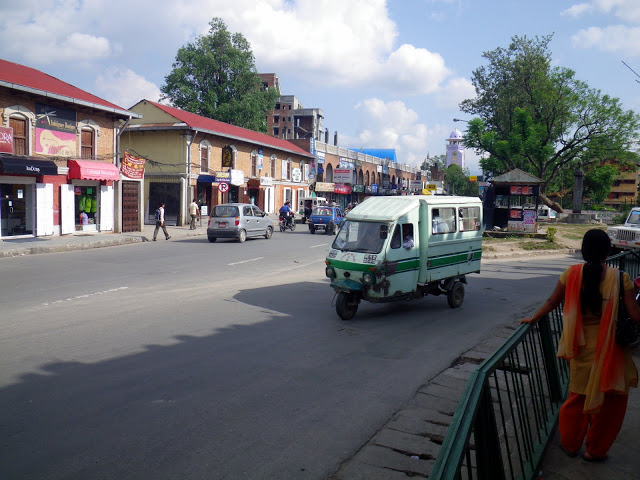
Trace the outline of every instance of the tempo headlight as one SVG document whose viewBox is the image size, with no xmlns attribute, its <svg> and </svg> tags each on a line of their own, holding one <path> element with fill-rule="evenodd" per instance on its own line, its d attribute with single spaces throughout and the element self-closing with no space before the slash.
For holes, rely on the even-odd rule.
<svg viewBox="0 0 640 480">
<path fill-rule="evenodd" d="M 612 239 L 616 239 L 617 235 L 615 230 L 607 230 L 607 232 L 610 238 Z"/>
<path fill-rule="evenodd" d="M 363 283 L 368 284 L 366 285 L 371 285 L 375 284 L 376 278 L 374 273 L 372 272 L 365 272 L 363 275 L 362 279 Z"/>
<path fill-rule="evenodd" d="M 336 278 L 336 273 L 334 268 L 330 266 L 327 266 L 325 270 L 325 273 L 328 278 L 332 279 Z"/>
</svg>

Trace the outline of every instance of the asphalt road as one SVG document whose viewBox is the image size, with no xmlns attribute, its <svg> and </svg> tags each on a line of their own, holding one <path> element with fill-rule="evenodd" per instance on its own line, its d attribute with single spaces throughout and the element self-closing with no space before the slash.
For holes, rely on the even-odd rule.
<svg viewBox="0 0 640 480">
<path fill-rule="evenodd" d="M 274 234 L 271 240 L 208 243 L 205 237 L 0 260 L 0 479 L 325 479 L 350 457 L 426 382 L 498 327 L 532 312 L 551 290 L 560 271 L 575 260 L 568 257 L 537 257 L 528 261 L 486 262 L 480 275 L 470 276 L 464 306 L 452 311 L 443 296 L 383 305 L 362 304 L 354 321 L 341 322 L 332 306 L 333 295 L 324 276 L 324 259 L 331 237 L 300 231 Z"/>
</svg>

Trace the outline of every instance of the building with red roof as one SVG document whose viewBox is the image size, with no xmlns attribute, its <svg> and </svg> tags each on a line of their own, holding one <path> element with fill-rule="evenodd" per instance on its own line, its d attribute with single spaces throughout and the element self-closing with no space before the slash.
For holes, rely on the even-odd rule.
<svg viewBox="0 0 640 480">
<path fill-rule="evenodd" d="M 139 200 L 123 204 L 120 201 L 123 182 L 129 181 L 120 175 L 117 158 L 117 145 L 123 126 L 138 115 L 36 69 L 0 59 L 0 237 L 61 235 L 85 231 L 105 232 L 122 231 L 122 212 L 128 208 L 139 211 Z M 127 226 L 129 232 L 141 229 L 141 219 Z M 141 178 L 132 183 L 140 191 Z M 123 205 L 117 211 L 115 205 Z"/>
<path fill-rule="evenodd" d="M 309 195 L 309 167 L 315 157 L 304 149 L 288 141 L 225 123 L 152 101 L 143 100 L 129 109 L 141 117 L 132 120 L 126 128 L 122 137 L 122 148 L 132 155 L 145 158 L 145 222 L 154 223 L 153 213 L 161 202 L 165 202 L 165 214 L 168 224 L 185 225 L 189 218 L 187 208 L 192 199 L 196 199 L 201 208 L 206 206 L 208 211 L 215 205 L 228 202 L 241 202 L 254 203 L 265 212 L 274 212 L 288 199 L 296 206 L 297 199 Z"/>
</svg>

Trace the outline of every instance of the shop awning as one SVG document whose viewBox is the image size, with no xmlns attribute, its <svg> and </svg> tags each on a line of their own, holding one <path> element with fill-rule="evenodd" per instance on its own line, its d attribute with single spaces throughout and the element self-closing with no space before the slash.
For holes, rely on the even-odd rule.
<svg viewBox="0 0 640 480">
<path fill-rule="evenodd" d="M 36 175 L 58 175 L 58 168 L 54 162 L 50 160 L 41 160 L 31 159 L 27 157 L 11 156 L 2 156 L 0 159 L 0 172 L 7 174 Z"/>
<path fill-rule="evenodd" d="M 215 177 L 212 175 L 211 175 L 202 174 L 197 177 L 197 183 L 211 183 L 215 182 Z"/>
<path fill-rule="evenodd" d="M 115 165 L 93 160 L 68 160 L 68 168 L 69 166 L 68 179 L 100 180 L 113 181 L 118 181 L 120 178 L 120 173 L 118 169 Z"/>
</svg>

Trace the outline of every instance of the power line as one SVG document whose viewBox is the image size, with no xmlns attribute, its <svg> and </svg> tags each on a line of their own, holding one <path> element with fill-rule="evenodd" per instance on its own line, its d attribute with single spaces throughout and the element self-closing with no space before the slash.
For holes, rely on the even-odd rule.
<svg viewBox="0 0 640 480">
<path fill-rule="evenodd" d="M 640 78 L 640 75 L 636 72 L 627 64 L 623 61 L 621 62 L 628 68 L 637 76 Z M 639 83 L 640 83 L 640 80 L 637 80 L 636 78 L 636 82 Z"/>
</svg>

